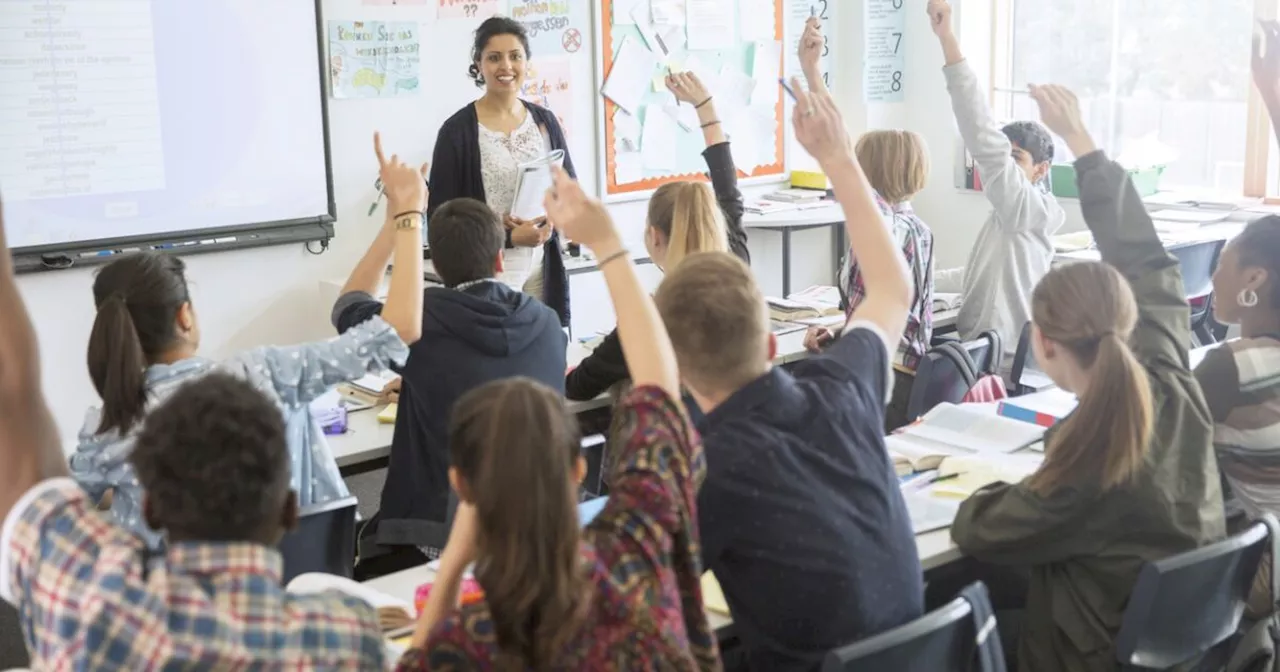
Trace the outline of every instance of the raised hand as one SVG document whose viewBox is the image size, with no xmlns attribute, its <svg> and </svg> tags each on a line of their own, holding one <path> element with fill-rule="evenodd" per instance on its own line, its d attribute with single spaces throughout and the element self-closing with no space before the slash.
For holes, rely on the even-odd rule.
<svg viewBox="0 0 1280 672">
<path fill-rule="evenodd" d="M 817 17 L 810 17 L 806 22 L 804 30 L 799 40 L 798 51 L 798 58 L 804 72 L 808 75 L 812 69 L 816 73 L 825 43 L 821 20 Z"/>
<path fill-rule="evenodd" d="M 1065 140 L 1074 155 L 1079 158 L 1097 149 L 1084 122 L 1076 95 L 1067 88 L 1057 85 L 1030 85 L 1031 96 L 1039 107 L 1042 121 L 1050 130 Z"/>
<path fill-rule="evenodd" d="M 678 101 L 688 103 L 695 106 L 702 104 L 711 98 L 711 94 L 696 75 L 690 71 L 676 73 L 671 73 L 666 78 L 666 86 Z"/>
<path fill-rule="evenodd" d="M 793 88 L 796 98 L 796 108 L 793 115 L 793 122 L 796 138 L 808 153 L 825 166 L 829 163 L 853 158 L 853 153 L 851 140 L 840 113 L 829 93 L 822 91 L 804 91 L 799 85 L 798 79 L 793 79 Z"/>
<path fill-rule="evenodd" d="M 1260 21 L 1261 35 L 1255 35 L 1253 40 L 1251 69 L 1255 84 L 1261 93 L 1272 96 L 1280 95 L 1280 22 L 1273 20 Z"/>
<path fill-rule="evenodd" d="M 393 155 L 388 159 L 383 151 L 380 133 L 374 132 L 374 149 L 379 165 L 380 176 L 389 205 L 389 214 L 393 215 L 408 211 L 426 211 L 428 192 L 425 176 L 429 173 L 429 166 L 425 164 L 418 168 L 414 168 L 399 160 L 398 155 Z"/>
<path fill-rule="evenodd" d="M 565 236 L 586 246 L 598 255 L 610 253 L 620 246 L 618 235 L 608 212 L 602 203 L 586 195 L 579 184 L 561 168 L 553 167 L 553 185 L 544 198 L 544 203 L 548 218 L 563 230 Z"/>
<path fill-rule="evenodd" d="M 510 223 L 512 244 L 521 247 L 540 247 L 549 240 L 554 231 L 554 227 L 547 223 L 547 218 L 543 217 L 532 220 L 524 220 L 512 217 Z"/>
<path fill-rule="evenodd" d="M 953 9 L 948 0 L 929 0 L 927 7 L 927 11 L 930 21 L 931 27 L 936 36 L 940 38 L 953 36 L 953 30 L 952 19 Z"/>
</svg>

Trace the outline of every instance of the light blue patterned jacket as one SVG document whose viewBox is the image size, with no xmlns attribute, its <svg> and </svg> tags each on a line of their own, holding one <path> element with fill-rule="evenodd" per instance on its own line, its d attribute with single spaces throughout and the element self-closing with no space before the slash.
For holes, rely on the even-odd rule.
<svg viewBox="0 0 1280 672">
<path fill-rule="evenodd" d="M 403 366 L 409 350 L 394 330 L 377 316 L 331 340 L 292 346 L 269 346 L 246 351 L 220 363 L 197 356 L 171 364 L 152 365 L 146 372 L 149 409 L 161 402 L 183 384 L 213 371 L 229 373 L 248 381 L 275 401 L 284 416 L 292 468 L 292 485 L 302 506 L 329 501 L 349 494 L 321 428 L 310 413 L 309 403 L 337 384 L 388 368 L 392 362 Z M 99 499 L 110 489 L 114 489 L 111 514 L 119 524 L 143 536 L 154 549 L 160 545 L 161 535 L 147 526 L 142 515 L 142 489 L 128 460 L 140 422 L 124 437 L 114 430 L 97 435 L 101 410 L 94 406 L 87 413 L 75 453 L 69 458 L 72 475 L 92 498 Z"/>
</svg>

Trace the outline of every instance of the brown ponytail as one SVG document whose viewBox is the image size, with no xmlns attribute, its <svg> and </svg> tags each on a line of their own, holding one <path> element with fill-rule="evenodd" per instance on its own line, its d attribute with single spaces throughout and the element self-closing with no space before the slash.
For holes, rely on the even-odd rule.
<svg viewBox="0 0 1280 672">
<path fill-rule="evenodd" d="M 1072 354 L 1089 373 L 1088 387 L 1080 393 L 1077 408 L 1054 434 L 1041 467 L 1029 480 L 1029 486 L 1045 496 L 1068 484 L 1087 483 L 1106 491 L 1129 483 L 1140 470 L 1150 441 L 1153 411 L 1147 374 L 1127 344 L 1137 320 L 1137 306 L 1126 279 L 1110 265 L 1087 261 L 1056 268 L 1037 285 L 1032 298 L 1034 323 L 1044 336 Z"/>
<path fill-rule="evenodd" d="M 103 403 L 98 433 L 115 430 L 124 435 L 142 419 L 147 398 L 144 369 L 177 340 L 176 320 L 178 312 L 189 300 L 183 262 L 175 257 L 152 253 L 142 253 L 123 258 L 105 266 L 98 274 L 93 288 L 97 313 L 91 332 L 87 355 L 90 377 Z"/>
<path fill-rule="evenodd" d="M 478 522 L 478 556 L 475 573 L 493 618 L 499 652 L 496 668 L 502 670 L 546 669 L 553 666 L 565 643 L 583 624 L 590 596 L 579 550 L 580 536 L 576 506 L 578 484 L 574 478 L 581 443 L 576 421 L 568 412 L 560 394 L 529 379 L 518 378 L 491 383 L 470 392 L 457 402 L 450 422 L 450 457 L 476 509 Z"/>
<path fill-rule="evenodd" d="M 669 242 L 664 271 L 671 272 L 686 255 L 701 252 L 728 252 L 727 229 L 723 214 L 710 187 L 705 183 L 686 181 L 665 184 L 656 191 L 650 201 L 648 213 L 648 224 L 663 234 Z"/>
</svg>

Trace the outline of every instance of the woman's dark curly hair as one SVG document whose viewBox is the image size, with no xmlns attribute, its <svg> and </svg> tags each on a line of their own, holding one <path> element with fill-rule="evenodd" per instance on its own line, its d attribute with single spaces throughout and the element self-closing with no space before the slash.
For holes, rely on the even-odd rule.
<svg viewBox="0 0 1280 672">
<path fill-rule="evenodd" d="M 513 35 L 519 39 L 523 47 L 526 59 L 531 58 L 528 35 L 523 25 L 509 17 L 495 16 L 484 21 L 475 31 L 469 75 L 477 87 L 484 87 L 485 81 L 479 65 L 486 47 L 492 38 L 502 35 Z"/>
</svg>

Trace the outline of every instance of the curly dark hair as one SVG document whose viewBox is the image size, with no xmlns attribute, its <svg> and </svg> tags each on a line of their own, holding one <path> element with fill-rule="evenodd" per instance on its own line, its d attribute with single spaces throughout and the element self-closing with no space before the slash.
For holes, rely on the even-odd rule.
<svg viewBox="0 0 1280 672">
<path fill-rule="evenodd" d="M 500 16 L 494 16 L 484 21 L 475 31 L 472 52 L 471 64 L 468 72 L 477 87 L 483 87 L 485 83 L 479 64 L 482 58 L 484 50 L 492 38 L 501 35 L 513 35 L 519 39 L 525 52 L 525 60 L 531 58 L 530 46 L 527 32 L 523 25 L 511 18 Z"/>
<path fill-rule="evenodd" d="M 1055 152 L 1054 142 L 1048 130 L 1038 122 L 1032 121 L 1016 121 L 1005 126 L 1002 130 L 1012 143 L 1030 154 L 1034 163 L 1052 162 Z"/>
<path fill-rule="evenodd" d="M 283 417 L 271 400 L 247 382 L 225 373 L 212 373 L 182 386 L 148 415 L 136 440 L 130 459 L 148 499 L 149 523 L 166 530 L 173 540 L 276 542 L 283 531 L 282 512 L 290 492 L 290 465 Z"/>
</svg>

